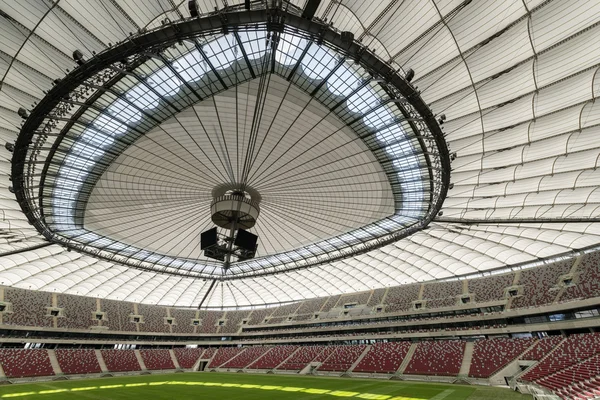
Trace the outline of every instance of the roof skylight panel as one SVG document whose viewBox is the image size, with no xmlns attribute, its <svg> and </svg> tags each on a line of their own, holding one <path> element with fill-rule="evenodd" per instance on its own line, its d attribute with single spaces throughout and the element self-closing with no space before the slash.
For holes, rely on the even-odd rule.
<svg viewBox="0 0 600 400">
<path fill-rule="evenodd" d="M 275 54 L 275 60 L 280 64 L 288 66 L 293 65 L 297 62 L 308 43 L 306 39 L 300 37 L 289 33 L 282 33 L 279 38 L 279 42 L 277 45 L 277 50 Z"/>
<path fill-rule="evenodd" d="M 141 113 L 139 109 L 132 104 L 122 99 L 116 99 L 107 109 L 108 113 L 113 116 L 119 116 L 119 118 L 128 124 L 133 124 L 137 122 L 141 119 Z"/>
<path fill-rule="evenodd" d="M 259 59 L 265 55 L 266 53 L 267 37 L 266 30 L 259 30 L 253 31 L 247 30 L 249 31 L 242 31 L 238 32 L 238 36 L 244 48 L 247 57 L 251 60 L 255 60 Z"/>
<path fill-rule="evenodd" d="M 94 127 L 98 130 L 108 135 L 117 136 L 124 134 L 128 130 L 127 126 L 116 119 L 108 115 L 100 113 L 93 122 Z"/>
<path fill-rule="evenodd" d="M 237 42 L 233 34 L 228 34 L 211 41 L 202 46 L 202 49 L 205 55 L 214 68 L 218 70 L 224 69 L 232 65 L 235 61 L 243 56 L 242 52 L 237 47 Z"/>
<path fill-rule="evenodd" d="M 201 80 L 209 69 L 204 59 L 198 50 L 194 50 L 179 58 L 173 62 L 173 67 L 184 80 L 190 83 L 196 82 Z"/>
<path fill-rule="evenodd" d="M 160 96 L 165 97 L 169 96 L 173 96 L 177 94 L 182 84 L 181 80 L 177 77 L 169 67 L 163 67 L 148 77 L 146 81 L 158 94 Z"/>
<path fill-rule="evenodd" d="M 141 109 L 147 110 L 148 109 L 153 109 L 157 107 L 159 103 L 159 96 L 148 86 L 144 83 L 140 82 L 125 92 L 125 96 L 127 100 Z"/>
<path fill-rule="evenodd" d="M 302 70 L 305 75 L 314 80 L 320 80 L 324 79 L 328 76 L 338 63 L 338 59 L 328 49 L 313 43 L 310 46 L 306 54 L 301 61 Z"/>
<path fill-rule="evenodd" d="M 359 84 L 361 80 L 360 76 L 348 64 L 344 63 L 338 68 L 334 72 L 327 82 L 327 87 L 330 92 L 337 96 L 346 97 L 352 93 Z"/>
</svg>

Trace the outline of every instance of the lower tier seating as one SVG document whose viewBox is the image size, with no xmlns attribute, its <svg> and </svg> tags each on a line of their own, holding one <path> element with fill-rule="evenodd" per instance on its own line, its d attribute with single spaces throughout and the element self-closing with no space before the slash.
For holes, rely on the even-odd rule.
<svg viewBox="0 0 600 400">
<path fill-rule="evenodd" d="M 579 334 L 570 336 L 549 353 L 536 365 L 519 378 L 524 381 L 534 382 L 551 390 L 564 399 L 591 399 L 600 395 L 600 333 Z"/>
<path fill-rule="evenodd" d="M 269 346 L 256 346 L 254 347 L 248 347 L 245 351 L 241 353 L 236 357 L 221 366 L 223 368 L 236 368 L 238 369 L 247 367 L 261 357 L 272 348 Z"/>
<path fill-rule="evenodd" d="M 275 346 L 262 357 L 255 362 L 251 364 L 248 368 L 253 369 L 271 369 L 275 368 L 284 361 L 292 354 L 298 349 L 298 346 L 288 346 L 285 345 L 281 346 Z"/>
<path fill-rule="evenodd" d="M 339 346 L 335 346 L 335 349 L 319 368 L 320 371 L 348 371 L 352 365 L 361 356 L 367 345 L 341 345 Z"/>
<path fill-rule="evenodd" d="M 41 376 L 49 376 L 54 375 L 53 369 L 49 359 L 48 352 L 44 349 L 0 349 L 0 363 L 7 378 L 17 378 Z"/>
<path fill-rule="evenodd" d="M 371 346 L 370 350 L 368 352 L 352 371 L 354 372 L 383 373 L 394 373 L 397 371 L 409 350 L 412 342 L 404 341 L 406 342 L 399 342 L 377 343 Z"/>
<path fill-rule="evenodd" d="M 278 367 L 278 369 L 283 370 L 301 370 L 307 366 L 311 362 L 315 360 L 319 355 L 323 353 L 328 346 L 318 345 L 313 346 L 301 346 L 296 353 L 295 353 L 283 364 Z"/>
<path fill-rule="evenodd" d="M 564 338 L 563 336 L 549 336 L 538 341 L 533 348 L 532 348 L 520 357 L 520 359 L 525 360 L 530 360 L 539 361 L 560 343 Z"/>
<path fill-rule="evenodd" d="M 154 350 L 140 350 L 141 357 L 145 365 L 147 370 L 163 370 L 176 369 L 168 349 L 156 349 Z"/>
<path fill-rule="evenodd" d="M 204 348 L 175 348 L 173 350 L 179 365 L 181 368 L 188 369 L 192 368 L 204 352 Z"/>
<path fill-rule="evenodd" d="M 244 347 L 222 347 L 217 350 L 208 366 L 210 368 L 216 368 L 220 366 L 228 361 L 234 357 L 238 356 L 242 352 L 247 349 Z"/>
<path fill-rule="evenodd" d="M 448 340 L 446 341 L 425 341 L 418 344 L 410 362 L 404 372 L 406 374 L 425 375 L 448 376 L 453 376 L 458 375 L 462 362 L 466 342 L 458 340 Z"/>
<path fill-rule="evenodd" d="M 111 372 L 140 371 L 141 371 L 141 368 L 133 350 L 101 350 L 101 353 L 107 368 Z"/>
<path fill-rule="evenodd" d="M 57 349 L 55 352 L 57 361 L 63 374 L 87 374 L 100 373 L 101 370 L 95 351 L 91 349 Z"/>
<path fill-rule="evenodd" d="M 500 338 L 496 339 L 479 340 L 474 343 L 474 349 L 470 367 L 469 376 L 477 378 L 488 378 L 515 359 L 534 344 L 534 339 L 521 339 Z"/>
</svg>

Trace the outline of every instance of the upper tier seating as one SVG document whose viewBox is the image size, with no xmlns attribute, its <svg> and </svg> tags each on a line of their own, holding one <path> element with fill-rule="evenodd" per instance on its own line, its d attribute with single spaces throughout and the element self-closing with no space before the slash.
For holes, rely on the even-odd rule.
<svg viewBox="0 0 600 400">
<path fill-rule="evenodd" d="M 360 356 L 366 348 L 366 345 L 341 345 L 337 346 L 336 345 L 334 350 L 318 369 L 322 371 L 347 371 Z"/>
<path fill-rule="evenodd" d="M 278 369 L 285 370 L 300 370 L 304 368 L 309 363 L 316 359 L 319 355 L 323 353 L 328 346 L 320 345 L 316 345 L 312 346 L 301 346 L 299 350 L 290 357 L 285 363 L 281 365 Z"/>
<path fill-rule="evenodd" d="M 196 318 L 196 310 L 175 309 L 171 309 L 170 312 L 171 317 L 173 318 L 175 323 L 172 327 L 172 331 L 175 333 L 193 333 L 195 328 L 192 324 L 192 320 Z"/>
<path fill-rule="evenodd" d="M 288 320 L 288 317 L 269 317 L 267 323 L 268 324 L 277 324 L 282 323 Z"/>
<path fill-rule="evenodd" d="M 485 378 L 489 377 L 515 359 L 534 343 L 534 339 L 521 339 L 499 338 L 478 340 L 474 343 L 474 349 L 470 367 L 469 376 L 477 378 Z"/>
<path fill-rule="evenodd" d="M 248 347 L 245 351 L 241 353 L 236 357 L 230 360 L 226 363 L 221 366 L 223 368 L 245 368 L 261 357 L 273 347 L 269 346 L 255 346 L 253 347 Z"/>
<path fill-rule="evenodd" d="M 220 327 L 220 333 L 237 333 L 241 327 L 242 320 L 247 319 L 251 311 L 249 310 L 243 310 L 241 311 L 227 311 L 224 317 L 225 319 L 225 324 Z"/>
<path fill-rule="evenodd" d="M 341 296 L 340 295 L 336 295 L 328 298 L 321 308 L 320 312 L 329 312 L 336 305 L 338 301 Z"/>
<path fill-rule="evenodd" d="M 134 313 L 133 304 L 125 302 L 108 300 L 101 300 L 101 311 L 105 312 L 105 320 L 101 321 L 103 326 L 108 326 L 109 330 L 120 331 L 135 331 L 135 324 L 130 322 L 130 315 Z"/>
<path fill-rule="evenodd" d="M 264 309 L 256 309 L 252 310 L 252 312 L 249 317 L 248 325 L 255 325 L 262 324 L 265 318 L 271 313 L 272 313 L 273 309 L 266 309 L 262 308 Z"/>
<path fill-rule="evenodd" d="M 401 342 L 377 343 L 371 346 L 370 350 L 368 352 L 352 371 L 354 372 L 383 373 L 394 373 L 397 371 L 410 348 L 412 342 L 405 341 Z"/>
<path fill-rule="evenodd" d="M 447 282 L 439 282 L 424 285 L 423 299 L 427 301 L 427 308 L 435 308 L 456 306 L 457 302 L 457 297 L 461 295 L 463 291 L 462 286 L 462 281 L 451 281 Z"/>
<path fill-rule="evenodd" d="M 220 347 L 216 352 L 213 359 L 211 361 L 208 366 L 210 368 L 215 368 L 220 366 L 228 361 L 242 352 L 246 350 L 246 347 Z"/>
<path fill-rule="evenodd" d="M 525 360 L 532 360 L 539 361 L 560 343 L 564 338 L 561 336 L 550 336 L 542 339 L 537 342 L 534 347 L 521 356 L 520 359 Z"/>
<path fill-rule="evenodd" d="M 381 288 L 383 289 L 379 289 L 373 290 L 372 294 L 368 301 L 367 305 L 372 307 L 381 304 L 385 295 L 387 289 L 385 288 Z"/>
<path fill-rule="evenodd" d="M 192 368 L 204 352 L 204 348 L 175 348 L 173 350 L 179 365 L 181 368 L 188 369 Z"/>
<path fill-rule="evenodd" d="M 544 266 L 543 268 L 535 268 L 521 271 L 521 276 L 518 283 L 523 286 L 523 295 L 514 299 L 512 303 L 512 309 L 517 308 L 534 307 L 547 304 L 552 304 L 558 294 L 558 290 L 550 290 L 558 285 L 560 275 L 568 274 L 574 260 L 566 260 Z"/>
<path fill-rule="evenodd" d="M 418 300 L 418 296 L 420 288 L 420 284 L 418 284 L 390 287 L 388 290 L 387 296 L 385 300 L 387 312 L 412 310 L 412 302 Z"/>
<path fill-rule="evenodd" d="M 578 334 L 570 336 L 564 341 L 547 357 L 543 359 L 536 365 L 521 377 L 522 380 L 539 382 L 541 378 L 549 376 L 561 370 L 565 369 L 597 354 L 600 353 L 600 333 L 592 333 L 590 334 Z"/>
<path fill-rule="evenodd" d="M 365 291 L 367 292 L 362 292 L 350 294 L 342 295 L 338 301 L 335 307 L 342 307 L 346 304 L 352 304 L 356 303 L 358 305 L 363 305 L 367 303 L 371 295 L 371 291 Z"/>
<path fill-rule="evenodd" d="M 84 374 L 101 373 L 101 369 L 95 351 L 92 349 L 55 349 L 56 358 L 62 371 L 65 374 Z"/>
<path fill-rule="evenodd" d="M 140 354 L 147 370 L 164 370 L 175 369 L 175 366 L 170 355 L 169 350 L 163 349 L 141 349 Z"/>
<path fill-rule="evenodd" d="M 18 378 L 40 376 L 53 376 L 54 372 L 46 349 L 0 349 L 0 363 L 7 378 Z"/>
<path fill-rule="evenodd" d="M 58 297 L 58 307 L 63 308 L 64 310 L 64 318 L 58 318 L 58 327 L 61 328 L 88 329 L 92 326 L 97 325 L 97 321 L 92 319 L 93 318 L 93 314 L 97 309 L 96 299 L 87 297 L 59 294 Z"/>
<path fill-rule="evenodd" d="M 512 286 L 514 278 L 514 273 L 505 274 L 468 280 L 468 287 L 469 291 L 474 297 L 473 301 L 479 303 L 502 300 L 504 299 L 505 288 Z"/>
<path fill-rule="evenodd" d="M 51 293 L 13 288 L 5 288 L 5 301 L 11 302 L 13 306 L 13 314 L 4 314 L 4 323 L 13 325 L 47 327 L 51 327 L 53 322 L 53 317 L 47 316 L 47 311 L 46 307 L 52 307 Z"/>
<path fill-rule="evenodd" d="M 461 366 L 464 353 L 465 342 L 461 340 L 446 340 L 442 341 L 426 341 L 418 343 L 415 351 L 409 363 L 404 372 L 406 374 L 428 375 L 451 376 L 458 375 Z"/>
<path fill-rule="evenodd" d="M 290 304 L 278 307 L 273 309 L 273 311 L 270 316 L 270 318 L 279 317 L 286 317 L 290 315 L 295 313 L 299 306 L 299 303 L 292 303 L 294 304 Z"/>
<path fill-rule="evenodd" d="M 167 309 L 163 307 L 140 304 L 138 307 L 138 313 L 143 316 L 144 323 L 140 324 L 140 331 L 145 332 L 170 332 L 169 324 L 165 324 L 165 317 L 167 317 Z"/>
<path fill-rule="evenodd" d="M 583 255 L 577 268 L 578 276 L 577 284 L 566 288 L 559 301 L 568 301 L 581 298 L 585 298 L 600 297 L 600 252 L 596 252 Z"/>
<path fill-rule="evenodd" d="M 112 372 L 135 371 L 141 371 L 141 368 L 133 350 L 100 350 L 105 363 L 108 370 Z"/>
<path fill-rule="evenodd" d="M 328 299 L 327 297 L 322 297 L 324 298 L 319 298 L 307 300 L 302 302 L 301 303 L 297 311 L 297 315 L 304 315 L 308 316 L 307 320 L 308 319 L 312 318 L 314 314 L 318 312 Z M 297 320 L 299 317 L 294 318 Z"/>
<path fill-rule="evenodd" d="M 218 328 L 217 321 L 223 318 L 224 312 L 220 312 L 200 310 L 199 315 L 200 320 L 201 318 L 201 325 L 197 327 L 199 332 L 204 333 L 216 333 Z"/>
<path fill-rule="evenodd" d="M 253 369 L 274 369 L 285 360 L 293 353 L 298 349 L 298 346 L 292 345 L 282 345 L 278 346 L 275 346 L 262 357 L 247 367 Z"/>
</svg>

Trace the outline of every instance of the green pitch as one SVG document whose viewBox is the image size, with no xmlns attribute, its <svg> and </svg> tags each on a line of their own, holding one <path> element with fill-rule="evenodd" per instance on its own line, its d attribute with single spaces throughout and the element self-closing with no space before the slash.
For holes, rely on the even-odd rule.
<svg viewBox="0 0 600 400">
<path fill-rule="evenodd" d="M 121 377 L 86 380 L 60 381 L 0 386 L 0 399 L 34 400 L 91 399 L 153 400 L 158 399 L 172 400 L 189 399 L 215 399 L 220 400 L 237 399 L 250 400 L 267 399 L 290 400 L 295 399 L 310 400 L 339 399 L 343 398 L 381 400 L 498 400 L 531 399 L 531 397 L 515 393 L 507 389 L 473 386 L 449 385 L 396 381 L 383 381 L 362 379 L 296 376 L 209 373 L 183 373 L 171 374 Z"/>
</svg>

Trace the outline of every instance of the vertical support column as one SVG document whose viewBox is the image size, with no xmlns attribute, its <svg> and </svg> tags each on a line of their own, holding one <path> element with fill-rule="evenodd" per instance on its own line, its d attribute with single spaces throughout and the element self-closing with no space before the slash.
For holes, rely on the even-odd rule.
<svg viewBox="0 0 600 400">
<path fill-rule="evenodd" d="M 418 299 L 416 300 L 423 300 L 424 286 L 423 282 L 420 286 L 419 290 Z"/>
<path fill-rule="evenodd" d="M 0 301 L 2 301 L 3 302 L 5 298 L 5 289 L 4 287 L 0 287 Z M 4 322 L 4 313 L 0 313 L 0 324 L 3 324 Z M 2 369 L 0 364 L 0 378 L 5 377 L 5 376 Z"/>
<path fill-rule="evenodd" d="M 135 303 L 133 305 L 133 311 L 134 315 L 140 315 L 138 309 L 138 305 L 139 304 Z M 137 321 L 135 324 L 136 330 L 136 332 L 140 332 L 140 325 Z M 128 323 L 130 322 L 128 321 L 127 321 Z"/>
<path fill-rule="evenodd" d="M 171 308 L 169 307 L 166 308 L 167 314 L 167 318 L 172 318 L 171 313 Z M 169 332 L 172 333 L 173 333 L 173 325 L 169 325 Z M 173 321 L 176 323 L 177 323 L 177 321 Z"/>
<path fill-rule="evenodd" d="M 515 274 L 512 285 L 518 285 L 520 279 L 521 273 L 523 271 L 519 270 L 518 269 Z"/>
<path fill-rule="evenodd" d="M 199 316 L 200 310 L 196 310 L 195 317 L 195 319 L 199 319 L 200 318 Z M 193 328 L 193 333 L 198 333 L 198 327 L 196 324 Z"/>
<path fill-rule="evenodd" d="M 100 312 L 102 311 L 101 306 L 101 302 L 100 298 L 97 298 L 96 301 L 96 312 Z M 100 320 L 96 320 L 97 327 L 102 325 L 102 321 Z M 102 371 L 105 372 L 107 371 Z"/>
<path fill-rule="evenodd" d="M 51 306 L 54 307 L 58 307 L 58 294 L 54 292 L 51 296 Z M 59 317 L 56 316 L 52 317 L 53 321 L 53 326 L 54 328 L 58 328 L 58 318 Z"/>
<path fill-rule="evenodd" d="M 390 288 L 388 287 L 387 287 L 382 298 L 381 303 L 382 304 L 386 304 L 385 302 L 387 298 L 388 293 Z"/>
<path fill-rule="evenodd" d="M 368 298 L 366 304 L 369 304 L 370 301 L 373 296 L 374 292 L 374 290 L 371 290 Z"/>
</svg>

